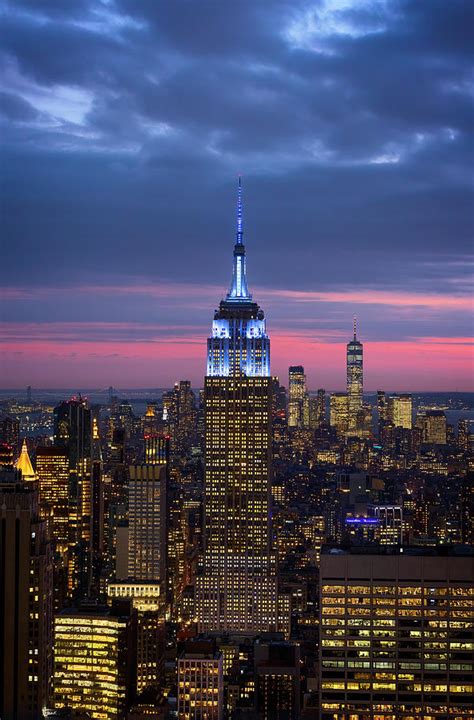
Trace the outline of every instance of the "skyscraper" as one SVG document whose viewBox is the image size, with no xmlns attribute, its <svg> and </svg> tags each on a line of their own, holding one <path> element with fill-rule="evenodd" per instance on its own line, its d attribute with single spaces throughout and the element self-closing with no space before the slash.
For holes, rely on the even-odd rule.
<svg viewBox="0 0 474 720">
<path fill-rule="evenodd" d="M 461 719 L 472 717 L 473 664 L 472 660 L 473 574 L 473 553 L 467 549 L 400 548 L 388 546 L 377 548 L 326 548 L 321 555 L 320 586 L 320 716 L 321 720 L 395 718 L 409 720 L 413 718 L 456 717 Z"/>
<path fill-rule="evenodd" d="M 319 427 L 326 422 L 326 393 L 325 389 L 321 388 L 317 390 L 316 418 L 316 426 Z"/>
<path fill-rule="evenodd" d="M 15 460 L 19 450 L 19 430 L 20 428 L 19 421 L 8 416 L 5 416 L 0 422 L 0 442 L 4 443 L 12 447 Z"/>
<path fill-rule="evenodd" d="M 26 440 L 24 438 L 20 455 L 15 465 L 18 470 L 21 470 L 22 476 L 23 481 L 33 481 L 36 479 L 36 475 L 32 465 L 30 459 L 28 452 Z"/>
<path fill-rule="evenodd" d="M 204 631 L 230 631 L 250 633 L 279 628 L 285 622 L 280 618 L 274 555 L 270 547 L 270 485 L 272 386 L 270 374 L 270 341 L 267 335 L 263 310 L 253 301 L 247 285 L 245 247 L 243 243 L 242 220 L 241 184 L 239 179 L 237 235 L 234 251 L 232 283 L 229 292 L 215 313 L 211 336 L 208 341 L 207 374 L 205 380 L 205 404 L 206 426 L 205 449 L 205 530 L 203 572 L 197 579 L 196 590 L 197 610 L 200 629 Z"/>
<path fill-rule="evenodd" d="M 195 421 L 196 417 L 195 404 L 195 397 L 191 387 L 190 381 L 185 380 L 181 380 L 176 388 L 176 422 L 175 435 L 174 439 L 176 448 L 176 452 L 184 455 L 189 452 L 195 433 Z"/>
<path fill-rule="evenodd" d="M 40 519 L 38 509 L 38 493 L 33 483 L 22 481 L 17 470 L 11 469 L 0 471 L 0 718 L 7 720 L 35 720 L 40 716 L 42 708 L 49 702 L 52 667 L 52 613 L 53 609 L 52 568 L 52 558 L 45 520 Z"/>
<path fill-rule="evenodd" d="M 56 709 L 67 708 L 89 713 L 90 718 L 100 720 L 120 720 L 124 718 L 129 704 L 135 693 L 136 683 L 136 611 L 132 610 L 130 601 L 115 602 L 111 608 L 96 606 L 63 609 L 55 618 L 54 704 Z"/>
<path fill-rule="evenodd" d="M 165 465 L 169 462 L 170 446 L 170 436 L 157 432 L 151 432 L 144 435 L 145 461 L 147 465 Z"/>
<path fill-rule="evenodd" d="M 54 542 L 56 551 L 65 557 L 68 549 L 69 539 L 69 464 L 67 449 L 51 446 L 39 446 L 36 452 L 36 469 L 38 484 L 40 508 L 41 515 L 49 521 L 51 538 Z"/>
<path fill-rule="evenodd" d="M 92 528 L 92 479 L 91 472 L 92 450 L 92 424 L 91 411 L 86 400 L 79 397 L 61 403 L 54 411 L 55 445 L 66 448 L 69 460 L 69 494 L 70 510 L 69 514 L 70 532 L 70 541 L 68 587 L 70 593 L 87 591 L 88 575 L 90 568 L 90 552 Z"/>
<path fill-rule="evenodd" d="M 165 582 L 166 553 L 166 465 L 136 465 L 129 468 L 130 477 L 129 484 L 129 537 L 128 570 L 129 577 L 139 581 Z"/>
<path fill-rule="evenodd" d="M 437 444 L 442 445 L 446 444 L 446 439 L 447 423 L 445 413 L 441 410 L 426 410 L 428 411 L 418 413 L 416 423 L 422 432 L 422 442 L 429 444 Z"/>
<path fill-rule="evenodd" d="M 288 426 L 301 428 L 309 426 L 309 400 L 306 385 L 306 377 L 303 366 L 289 366 L 289 373 L 288 400 Z"/>
<path fill-rule="evenodd" d="M 388 398 L 388 402 L 387 415 L 388 419 L 395 427 L 399 427 L 411 430 L 412 428 L 412 396 L 409 394 L 403 394 L 399 395 L 393 395 Z"/>
<path fill-rule="evenodd" d="M 338 437 L 342 438 L 347 432 L 349 423 L 348 394 L 337 392 L 330 395 L 330 425 L 336 429 Z"/>
<path fill-rule="evenodd" d="M 357 330 L 356 319 L 354 315 L 353 339 L 347 345 L 347 383 L 348 409 L 349 431 L 358 429 L 359 423 L 359 414 L 362 408 L 363 394 L 363 346 L 357 338 Z"/>
</svg>

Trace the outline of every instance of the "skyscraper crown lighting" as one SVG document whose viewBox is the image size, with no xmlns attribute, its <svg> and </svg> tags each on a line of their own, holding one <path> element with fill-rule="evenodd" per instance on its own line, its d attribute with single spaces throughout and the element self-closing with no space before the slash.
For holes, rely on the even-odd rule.
<svg viewBox="0 0 474 720">
<path fill-rule="evenodd" d="M 245 247 L 243 243 L 242 206 L 242 184 L 239 176 L 238 193 L 236 242 L 234 246 L 232 279 L 230 289 L 225 299 L 221 301 L 219 308 L 215 313 L 211 336 L 208 340 L 207 376 L 227 377 L 232 375 L 252 377 L 270 377 L 270 341 L 267 334 L 264 314 L 260 307 L 254 302 L 248 289 Z"/>
</svg>

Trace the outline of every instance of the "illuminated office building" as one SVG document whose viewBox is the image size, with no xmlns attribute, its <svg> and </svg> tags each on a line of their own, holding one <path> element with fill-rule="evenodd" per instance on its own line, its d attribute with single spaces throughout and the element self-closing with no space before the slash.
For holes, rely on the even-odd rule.
<svg viewBox="0 0 474 720">
<path fill-rule="evenodd" d="M 270 473 L 271 451 L 272 385 L 270 373 L 270 341 L 266 331 L 264 313 L 252 299 L 247 286 L 245 249 L 242 238 L 241 190 L 239 181 L 237 240 L 234 249 L 233 275 L 230 290 L 215 313 L 211 336 L 208 341 L 207 375 L 205 379 L 205 403 L 206 425 L 205 448 L 205 526 L 203 572 L 197 577 L 196 592 L 197 611 L 200 631 L 229 631 L 253 633 L 265 630 L 287 628 L 286 606 L 280 614 L 275 562 L 270 546 Z"/>
<path fill-rule="evenodd" d="M 36 475 L 34 470 L 29 456 L 27 447 L 26 440 L 23 440 L 23 442 L 20 455 L 15 465 L 16 468 L 21 471 L 22 475 L 22 479 L 27 482 L 36 480 Z"/>
<path fill-rule="evenodd" d="M 388 419 L 395 427 L 399 427 L 407 429 L 412 429 L 412 415 L 413 411 L 412 406 L 412 396 L 408 394 L 402 394 L 400 395 L 393 395 L 388 398 Z"/>
<path fill-rule="evenodd" d="M 290 642 L 274 642 L 256 641 L 254 648 L 254 661 L 256 708 L 260 720 L 300 720 L 300 683 L 301 679 L 300 662 L 300 649 L 298 645 Z"/>
<path fill-rule="evenodd" d="M 381 545 L 395 545 L 403 543 L 403 511 L 401 506 L 397 505 L 379 505 L 377 504 L 369 508 L 369 514 L 377 519 L 378 522 L 375 531 L 375 538 Z"/>
<path fill-rule="evenodd" d="M 93 416 L 92 425 L 92 446 L 91 469 L 91 524 L 90 553 L 91 559 L 90 563 L 91 583 L 91 589 L 97 592 L 99 579 L 102 567 L 104 554 L 104 530 L 105 506 L 103 468 L 102 452 L 99 431 L 98 418 Z"/>
<path fill-rule="evenodd" d="M 162 465 L 134 465 L 129 467 L 129 527 L 128 576 L 138 581 L 160 581 L 165 582 L 166 564 L 167 482 L 167 474 L 166 467 Z"/>
<path fill-rule="evenodd" d="M 14 457 L 16 460 L 19 450 L 19 437 L 20 425 L 19 421 L 8 416 L 5 416 L 0 422 L 0 442 L 8 445 L 12 447 Z"/>
<path fill-rule="evenodd" d="M 418 414 L 416 425 L 422 430 L 422 443 L 445 445 L 447 441 L 447 423 L 445 413 L 441 410 L 428 410 Z"/>
<path fill-rule="evenodd" d="M 317 390 L 316 407 L 316 426 L 319 427 L 326 422 L 326 391 L 321 388 Z"/>
<path fill-rule="evenodd" d="M 466 544 L 473 545 L 474 543 L 474 490 L 473 473 L 471 472 L 462 478 L 460 495 L 461 511 L 461 526 L 462 542 Z"/>
<path fill-rule="evenodd" d="M 0 717 L 5 720 L 36 720 L 40 715 L 43 706 L 48 705 L 50 699 L 52 666 L 52 629 L 53 593 L 52 558 L 46 524 L 39 515 L 37 490 L 32 483 L 21 481 L 19 471 L 12 469 L 0 471 Z"/>
<path fill-rule="evenodd" d="M 290 366 L 289 371 L 288 402 L 288 426 L 299 428 L 309 426 L 309 400 L 306 385 L 306 377 L 303 366 Z"/>
<path fill-rule="evenodd" d="M 117 602 L 111 607 L 89 606 L 78 608 L 67 608 L 55 616 L 54 631 L 54 705 L 56 709 L 66 708 L 89 713 L 91 720 L 122 720 L 126 715 L 126 711 L 136 692 L 136 612 L 132 610 L 129 602 Z"/>
<path fill-rule="evenodd" d="M 347 345 L 347 386 L 348 408 L 348 417 L 349 431 L 357 431 L 359 424 L 359 414 L 362 408 L 363 396 L 363 345 L 357 338 L 357 331 L 356 320 L 354 316 L 353 338 Z"/>
<path fill-rule="evenodd" d="M 320 581 L 320 719 L 325 720 L 405 720 L 452 717 L 464 720 L 472 716 L 472 695 L 474 678 L 472 648 L 472 629 L 474 613 L 473 552 L 465 549 L 421 548 L 354 548 L 325 548 L 321 556 Z"/>
<path fill-rule="evenodd" d="M 92 421 L 91 411 L 86 400 L 80 397 L 63 402 L 54 409 L 54 427 L 55 445 L 67 449 L 69 461 L 69 518 L 70 538 L 68 578 L 68 590 L 71 595 L 87 593 L 90 569 L 90 554 L 92 527 Z"/>
<path fill-rule="evenodd" d="M 117 599 L 131 601 L 133 607 L 137 612 L 137 693 L 141 692 L 147 688 L 159 688 L 163 682 L 164 669 L 163 665 L 164 641 L 164 597 L 161 583 L 154 583 L 126 581 L 108 583 L 108 601 L 111 605 Z"/>
<path fill-rule="evenodd" d="M 178 660 L 178 720 L 222 720 L 224 707 L 223 668 L 223 658 L 221 653 L 217 650 L 214 642 L 207 640 L 195 640 L 187 643 L 184 651 Z"/>
<path fill-rule="evenodd" d="M 349 425 L 349 399 L 347 393 L 336 392 L 330 395 L 330 425 L 335 428 L 339 438 L 342 438 L 347 433 Z"/>
<path fill-rule="evenodd" d="M 145 457 L 145 463 L 148 465 L 167 465 L 169 461 L 170 449 L 170 437 L 161 433 L 151 431 L 144 435 Z"/>
<path fill-rule="evenodd" d="M 122 428 L 117 428 L 112 430 L 112 436 L 109 443 L 110 462 L 114 469 L 118 466 L 123 466 L 125 461 L 125 453 L 126 437 L 125 432 Z"/>
<path fill-rule="evenodd" d="M 149 434 L 156 434 L 159 430 L 159 420 L 156 408 L 156 402 L 149 402 L 147 405 L 147 409 L 145 414 L 142 419 L 142 426 L 143 434 L 145 437 Z"/>
<path fill-rule="evenodd" d="M 196 418 L 195 401 L 195 397 L 191 387 L 191 383 L 186 380 L 181 380 L 176 386 L 176 424 L 174 438 L 177 453 L 185 454 L 189 451 L 195 436 L 195 422 Z"/>
<path fill-rule="evenodd" d="M 14 451 L 12 445 L 4 442 L 0 442 L 0 470 L 3 468 L 10 468 L 10 469 L 14 467 Z"/>
<path fill-rule="evenodd" d="M 457 441 L 460 449 L 465 452 L 474 452 L 474 420 L 470 419 L 460 419 L 458 423 L 458 436 Z"/>
<path fill-rule="evenodd" d="M 51 446 L 44 447 L 40 446 L 36 452 L 36 470 L 38 485 L 40 509 L 41 514 L 48 522 L 50 529 L 50 535 L 55 545 L 55 549 L 63 555 L 67 552 L 69 541 L 69 460 L 67 450 L 63 448 Z"/>
</svg>

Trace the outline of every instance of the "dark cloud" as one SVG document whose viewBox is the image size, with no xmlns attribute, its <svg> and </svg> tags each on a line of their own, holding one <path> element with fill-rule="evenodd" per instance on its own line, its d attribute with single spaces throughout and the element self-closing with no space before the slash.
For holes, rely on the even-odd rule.
<svg viewBox="0 0 474 720">
<path fill-rule="evenodd" d="M 0 113 L 12 122 L 32 122 L 38 119 L 40 114 L 29 103 L 13 93 L 4 92 L 0 92 Z"/>
<path fill-rule="evenodd" d="M 233 232 L 234 187 L 236 172 L 244 173 L 245 221 L 251 280 L 259 285 L 313 289 L 348 286 L 401 288 L 409 291 L 466 292 L 468 267 L 463 261 L 472 251 L 471 181 L 473 104 L 471 58 L 472 2 L 456 0 L 434 2 L 359 0 L 348 2 L 169 2 L 117 0 L 66 3 L 49 0 L 22 0 L 8 5 L 4 25 L 5 94 L 2 99 L 4 188 L 3 233 L 8 239 L 3 252 L 3 283 L 55 284 L 69 278 L 73 283 L 103 272 L 159 279 L 226 283 Z"/>
</svg>

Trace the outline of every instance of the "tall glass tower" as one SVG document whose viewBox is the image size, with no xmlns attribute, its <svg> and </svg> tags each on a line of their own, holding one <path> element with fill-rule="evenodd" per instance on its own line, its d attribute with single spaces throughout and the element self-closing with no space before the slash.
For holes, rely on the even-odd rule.
<svg viewBox="0 0 474 720">
<path fill-rule="evenodd" d="M 363 345 L 357 338 L 357 331 L 356 318 L 354 315 L 353 338 L 347 345 L 347 382 L 348 410 L 349 430 L 357 430 L 359 423 L 358 416 L 362 408 L 363 396 Z"/>
<path fill-rule="evenodd" d="M 277 596 L 276 559 L 271 550 L 270 510 L 271 420 L 272 383 L 270 375 L 270 341 L 266 331 L 264 313 L 252 299 L 247 283 L 245 247 L 243 243 L 241 182 L 239 178 L 237 216 L 237 233 L 233 256 L 233 273 L 230 289 L 214 316 L 211 335 L 208 340 L 207 374 L 205 380 L 205 543 L 202 571 L 196 582 L 196 608 L 201 632 L 223 632 L 255 633 L 272 630 L 286 631 L 288 626 L 288 604 Z"/>
</svg>

